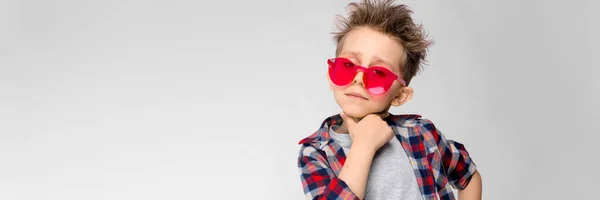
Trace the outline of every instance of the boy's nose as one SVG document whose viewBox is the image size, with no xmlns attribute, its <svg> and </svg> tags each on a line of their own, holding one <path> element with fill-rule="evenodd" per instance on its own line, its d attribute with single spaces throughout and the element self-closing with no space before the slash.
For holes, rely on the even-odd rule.
<svg viewBox="0 0 600 200">
<path fill-rule="evenodd" d="M 358 71 L 353 80 L 352 84 L 357 84 L 357 83 L 361 85 L 362 86 L 364 86 L 363 80 L 363 76 L 365 74 L 361 71 Z"/>
</svg>

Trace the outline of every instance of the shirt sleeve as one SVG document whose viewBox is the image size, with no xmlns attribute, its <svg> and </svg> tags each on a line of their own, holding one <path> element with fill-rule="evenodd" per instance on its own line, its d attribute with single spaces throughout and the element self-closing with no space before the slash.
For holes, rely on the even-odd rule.
<svg viewBox="0 0 600 200">
<path fill-rule="evenodd" d="M 452 140 L 447 140 L 443 134 L 437 129 L 431 121 L 429 121 L 423 125 L 427 131 L 430 131 L 437 144 L 438 149 L 441 154 L 442 162 L 444 168 L 449 182 L 454 188 L 461 190 L 467 187 L 470 181 L 472 176 L 475 172 L 477 168 L 463 144 Z"/>
<path fill-rule="evenodd" d="M 352 192 L 347 184 L 342 180 L 338 178 L 328 165 L 325 156 L 314 147 L 309 145 L 302 145 L 298 161 L 298 165 L 301 176 L 302 186 L 307 199 L 318 200 L 332 200 L 345 199 L 359 200 L 359 198 Z"/>
</svg>

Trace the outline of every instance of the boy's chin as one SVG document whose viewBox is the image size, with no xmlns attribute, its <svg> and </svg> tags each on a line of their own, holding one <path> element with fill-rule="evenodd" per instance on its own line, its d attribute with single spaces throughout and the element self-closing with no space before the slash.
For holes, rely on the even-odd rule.
<svg viewBox="0 0 600 200">
<path fill-rule="evenodd" d="M 387 116 L 389 114 L 388 111 L 388 110 L 378 112 L 373 110 L 370 110 L 355 106 L 344 106 L 342 107 L 341 107 L 344 113 L 348 116 L 352 117 L 356 119 L 361 119 L 369 114 L 375 114 L 380 115 L 383 117 Z"/>
<path fill-rule="evenodd" d="M 354 118 L 359 118 L 359 119 L 364 117 L 369 114 L 371 113 L 367 111 L 362 109 L 348 108 L 343 108 L 343 112 L 347 115 Z"/>
</svg>

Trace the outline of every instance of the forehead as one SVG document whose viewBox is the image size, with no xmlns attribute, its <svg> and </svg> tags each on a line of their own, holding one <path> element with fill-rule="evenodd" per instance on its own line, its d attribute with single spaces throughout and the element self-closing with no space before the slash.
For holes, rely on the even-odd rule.
<svg viewBox="0 0 600 200">
<path fill-rule="evenodd" d="M 345 37 L 342 43 L 339 56 L 345 56 L 354 58 L 360 60 L 361 64 L 369 63 L 366 64 L 386 63 L 395 68 L 399 68 L 404 58 L 404 48 L 400 43 L 393 38 L 378 31 L 368 28 L 358 28 L 349 32 Z"/>
</svg>

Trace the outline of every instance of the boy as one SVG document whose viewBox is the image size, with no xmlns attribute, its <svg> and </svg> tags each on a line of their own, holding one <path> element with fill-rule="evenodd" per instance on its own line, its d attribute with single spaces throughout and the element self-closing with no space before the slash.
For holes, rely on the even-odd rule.
<svg viewBox="0 0 600 200">
<path fill-rule="evenodd" d="M 426 49 L 432 44 L 425 37 L 421 27 L 414 24 L 410 15 L 412 12 L 404 5 L 393 5 L 393 0 L 378 2 L 365 0 L 360 3 L 351 3 L 349 17 L 341 20 L 340 31 L 336 33 L 334 38 L 337 44 L 336 57 L 328 60 L 328 78 L 335 100 L 342 110 L 340 114 L 328 117 L 314 134 L 300 141 L 301 147 L 298 161 L 304 193 L 308 199 L 455 199 L 452 188 L 458 189 L 458 196 L 460 200 L 481 199 L 481 178 L 472 160 L 463 145 L 451 140 L 446 140 L 432 122 L 417 115 L 393 115 L 387 112 L 391 106 L 400 106 L 411 99 L 413 91 L 408 85 L 419 69 L 426 56 Z"/>
</svg>

